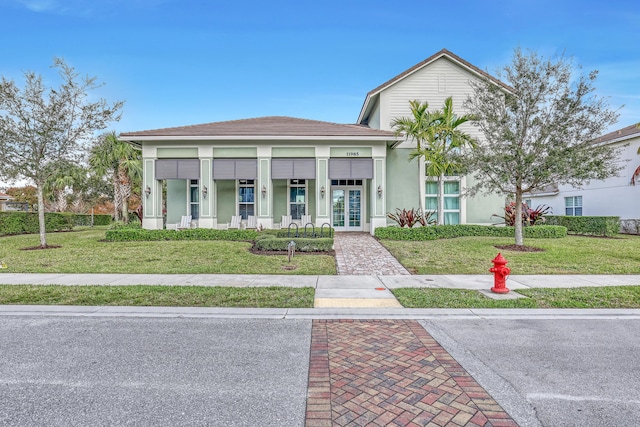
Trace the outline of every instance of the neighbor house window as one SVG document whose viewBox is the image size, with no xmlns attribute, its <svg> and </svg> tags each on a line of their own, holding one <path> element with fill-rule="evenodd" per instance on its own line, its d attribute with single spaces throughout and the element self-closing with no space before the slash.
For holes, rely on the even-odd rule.
<svg viewBox="0 0 640 427">
<path fill-rule="evenodd" d="M 238 213 L 245 221 L 249 216 L 253 216 L 255 211 L 255 180 L 238 180 Z"/>
<path fill-rule="evenodd" d="M 190 180 L 189 192 L 189 196 L 190 214 L 192 217 L 192 219 L 199 219 L 199 185 L 198 180 Z"/>
<path fill-rule="evenodd" d="M 574 196 L 570 197 L 565 197 L 565 215 L 570 216 L 582 216 L 582 196 Z"/>
<path fill-rule="evenodd" d="M 306 214 L 306 180 L 300 179 L 291 179 L 289 182 L 289 204 L 290 214 L 293 220 L 297 220 L 302 219 L 302 216 Z"/>
<path fill-rule="evenodd" d="M 454 181 L 444 181 L 444 224 L 460 224 L 460 182 L 456 180 Z M 428 212 L 434 212 L 433 219 L 437 218 L 438 202 L 438 182 L 431 180 L 426 180 L 426 187 L 425 210 Z"/>
</svg>

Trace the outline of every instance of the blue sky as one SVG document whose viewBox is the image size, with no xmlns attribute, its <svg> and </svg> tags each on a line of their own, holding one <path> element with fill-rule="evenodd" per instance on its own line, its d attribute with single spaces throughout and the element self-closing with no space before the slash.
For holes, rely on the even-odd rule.
<svg viewBox="0 0 640 427">
<path fill-rule="evenodd" d="M 51 77 L 51 57 L 60 56 L 82 73 L 98 77 L 105 85 L 97 93 L 108 100 L 126 100 L 122 120 L 111 128 L 121 132 L 270 115 L 283 115 L 345 123 L 355 122 L 367 92 L 444 47 L 489 73 L 508 63 L 516 46 L 550 56 L 565 52 L 586 70 L 599 69 L 598 94 L 609 97 L 612 108 L 623 107 L 617 128 L 640 121 L 640 10 L 636 0 L 589 1 L 507 0 L 461 1 L 447 3 L 424 0 L 396 2 L 385 0 L 261 1 L 149 0 L 0 0 L 0 74 L 22 83 L 22 73 L 28 69 Z"/>
</svg>

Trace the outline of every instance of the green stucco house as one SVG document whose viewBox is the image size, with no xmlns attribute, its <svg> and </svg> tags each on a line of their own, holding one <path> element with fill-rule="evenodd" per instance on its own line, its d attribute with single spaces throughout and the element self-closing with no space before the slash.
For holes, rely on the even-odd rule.
<svg viewBox="0 0 640 427">
<path fill-rule="evenodd" d="M 395 135 L 390 123 L 397 117 L 410 116 L 409 100 L 428 101 L 431 108 L 441 108 L 446 98 L 452 96 L 457 114 L 464 114 L 463 103 L 471 91 L 469 81 L 487 77 L 507 91 L 507 86 L 447 50 L 442 50 L 371 91 L 367 94 L 356 124 L 339 124 L 289 117 L 263 117 L 170 128 L 123 133 L 119 138 L 141 147 L 144 172 L 143 195 L 143 227 L 149 229 L 176 227 L 187 217 L 192 217 L 189 226 L 205 228 L 252 227 L 276 228 L 289 226 L 290 222 L 302 227 L 310 223 L 318 227 L 328 223 L 338 231 L 374 232 L 375 228 L 388 225 L 387 212 L 400 208 L 436 209 L 437 185 L 432 177 L 426 176 L 424 164 L 416 160 L 409 161 L 408 156 L 416 144 Z M 502 211 L 505 199 L 501 195 L 465 197 L 464 189 L 471 178 L 462 176 L 446 177 L 445 190 L 445 223 L 491 223 L 491 215 Z M 472 125 L 464 129 L 482 142 L 481 136 Z"/>
</svg>

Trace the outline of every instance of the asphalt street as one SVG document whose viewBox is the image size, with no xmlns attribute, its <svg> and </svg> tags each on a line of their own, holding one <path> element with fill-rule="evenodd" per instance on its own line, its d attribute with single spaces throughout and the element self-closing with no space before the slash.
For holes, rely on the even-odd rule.
<svg viewBox="0 0 640 427">
<path fill-rule="evenodd" d="M 208 319 L 53 318 L 44 316 L 23 318 L 3 317 L 0 326 L 0 426 L 103 426 L 126 425 L 149 426 L 300 426 L 304 423 L 307 383 L 311 321 Z"/>
<path fill-rule="evenodd" d="M 311 324 L 309 319 L 257 319 L 126 317 L 71 317 L 42 314 L 30 316 L 1 316 L 0 328 L 0 425 L 42 426 L 65 425 L 198 425 L 231 426 L 300 426 L 304 424 Z M 580 319 L 559 317 L 550 319 L 436 318 L 421 321 L 428 331 L 500 404 L 522 426 L 637 426 L 640 422 L 640 362 L 640 319 Z"/>
</svg>

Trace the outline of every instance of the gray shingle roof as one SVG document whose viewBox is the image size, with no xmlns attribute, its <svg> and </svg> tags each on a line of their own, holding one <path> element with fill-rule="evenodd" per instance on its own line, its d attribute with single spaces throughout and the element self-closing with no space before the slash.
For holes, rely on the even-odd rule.
<svg viewBox="0 0 640 427">
<path fill-rule="evenodd" d="M 616 140 L 627 139 L 634 136 L 640 136 L 640 128 L 635 124 L 628 126 L 623 128 L 606 134 L 601 136 L 594 140 L 594 143 L 605 143 L 612 142 Z"/>
<path fill-rule="evenodd" d="M 352 124 L 343 124 L 281 116 L 269 116 L 265 117 L 217 122 L 187 126 L 132 132 L 127 132 L 120 135 L 120 139 L 130 139 L 135 140 L 136 137 L 216 137 L 246 137 L 250 139 L 268 136 L 301 137 L 387 137 L 395 140 L 393 132 L 374 129 L 364 125 Z"/>
</svg>

